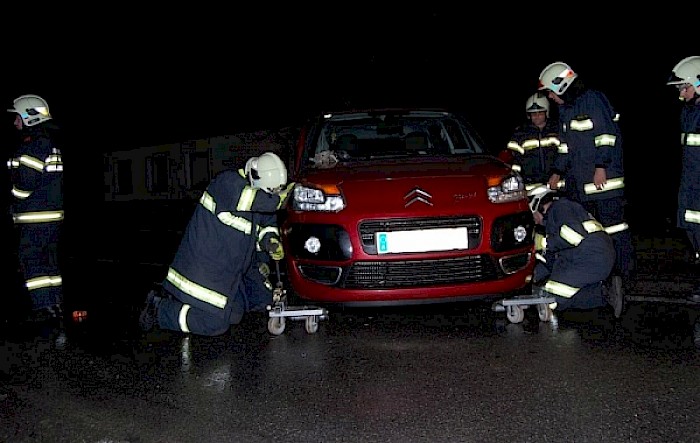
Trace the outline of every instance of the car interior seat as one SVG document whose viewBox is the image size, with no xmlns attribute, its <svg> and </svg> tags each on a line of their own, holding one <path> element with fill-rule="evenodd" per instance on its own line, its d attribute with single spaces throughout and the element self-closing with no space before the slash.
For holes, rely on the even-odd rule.
<svg viewBox="0 0 700 443">
<path fill-rule="evenodd" d="M 425 132 L 416 131 L 410 133 L 405 136 L 405 140 L 406 150 L 410 152 L 420 152 L 424 153 L 428 151 L 430 146 L 428 137 Z"/>
</svg>

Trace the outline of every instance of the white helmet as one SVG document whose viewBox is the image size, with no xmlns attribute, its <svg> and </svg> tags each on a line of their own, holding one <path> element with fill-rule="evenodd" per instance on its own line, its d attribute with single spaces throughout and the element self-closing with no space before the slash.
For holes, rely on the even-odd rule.
<svg viewBox="0 0 700 443">
<path fill-rule="evenodd" d="M 667 85 L 671 85 L 690 84 L 695 87 L 696 91 L 700 94 L 700 56 L 691 56 L 685 58 L 676 64 L 672 71 L 671 77 L 667 83 Z"/>
<path fill-rule="evenodd" d="M 24 126 L 33 126 L 51 119 L 52 117 L 49 112 L 49 107 L 45 100 L 38 96 L 34 95 L 22 95 L 14 100 L 14 104 L 12 109 L 8 109 L 7 111 L 16 113 L 21 116 Z"/>
<path fill-rule="evenodd" d="M 244 169 L 252 187 L 264 190 L 265 192 L 272 193 L 279 192 L 287 183 L 287 171 L 285 165 L 277 154 L 271 152 L 267 152 L 257 157 L 252 157 L 247 161 Z"/>
<path fill-rule="evenodd" d="M 546 186 L 542 186 L 534 189 L 528 194 L 530 199 L 529 204 L 530 210 L 534 213 L 541 210 L 541 206 L 547 203 L 557 199 L 559 195 L 558 191 L 550 189 Z"/>
<path fill-rule="evenodd" d="M 550 105 L 549 104 L 549 100 L 540 93 L 538 92 L 529 97 L 526 102 L 526 113 L 537 112 L 544 112 L 548 114 Z"/>
<path fill-rule="evenodd" d="M 550 90 L 558 95 L 562 95 L 578 76 L 571 68 L 568 64 L 561 62 L 554 62 L 543 69 L 540 75 L 538 90 Z"/>
</svg>

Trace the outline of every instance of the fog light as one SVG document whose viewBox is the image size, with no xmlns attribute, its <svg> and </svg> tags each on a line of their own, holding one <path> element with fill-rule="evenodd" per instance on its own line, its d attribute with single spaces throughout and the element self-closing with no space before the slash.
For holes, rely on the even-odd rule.
<svg viewBox="0 0 700 443">
<path fill-rule="evenodd" d="M 304 246 L 305 250 L 313 254 L 317 254 L 321 247 L 321 243 L 319 238 L 312 236 L 305 241 Z"/>
<path fill-rule="evenodd" d="M 520 225 L 515 228 L 513 232 L 515 240 L 519 243 L 520 243 L 524 241 L 527 235 L 527 231 L 525 227 L 521 225 Z"/>
</svg>

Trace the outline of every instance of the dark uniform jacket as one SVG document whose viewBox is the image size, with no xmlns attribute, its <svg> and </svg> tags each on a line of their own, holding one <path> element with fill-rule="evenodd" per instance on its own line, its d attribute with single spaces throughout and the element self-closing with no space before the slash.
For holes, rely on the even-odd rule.
<svg viewBox="0 0 700 443">
<path fill-rule="evenodd" d="M 524 124 L 516 128 L 512 135 L 507 147 L 511 151 L 512 157 L 511 165 L 514 170 L 520 172 L 526 184 L 526 190 L 530 190 L 536 187 L 545 185 L 548 181 L 560 143 L 558 134 L 559 128 L 557 121 L 548 119 L 544 128 L 541 129 L 531 123 Z"/>
<path fill-rule="evenodd" d="M 700 99 L 696 99 L 685 104 L 681 112 L 680 122 L 681 126 L 682 164 L 680 184 L 678 199 L 678 228 L 700 230 Z"/>
<path fill-rule="evenodd" d="M 587 89 L 570 104 L 559 105 L 560 144 L 557 158 L 552 171 L 564 176 L 567 192 L 573 198 L 582 202 L 624 196 L 624 176 L 622 138 L 618 125 L 618 117 L 608 99 L 602 92 L 591 89 Z M 596 166 L 605 168 L 608 182 L 603 189 L 596 189 L 593 180 Z"/>
<path fill-rule="evenodd" d="M 63 220 L 63 163 L 60 149 L 55 142 L 58 127 L 50 121 L 39 125 L 25 128 L 22 134 L 22 142 L 8 163 L 12 185 L 13 202 L 11 206 L 14 224 L 53 222 Z"/>
<path fill-rule="evenodd" d="M 545 216 L 546 244 L 546 262 L 551 274 L 544 287 L 547 291 L 564 298 L 572 298 L 582 287 L 601 282 L 606 279 L 612 270 L 615 260 L 615 251 L 612 239 L 604 230 L 601 224 L 577 202 L 562 198 L 551 204 Z"/>
<path fill-rule="evenodd" d="M 229 318 L 233 309 L 234 297 L 238 294 L 244 274 L 257 264 L 255 260 L 258 244 L 264 245 L 273 236 L 279 236 L 276 215 L 286 197 L 266 193 L 250 186 L 243 171 L 228 170 L 220 173 L 213 179 L 202 196 L 187 226 L 182 240 L 163 284 L 165 289 L 183 303 L 223 318 Z"/>
</svg>

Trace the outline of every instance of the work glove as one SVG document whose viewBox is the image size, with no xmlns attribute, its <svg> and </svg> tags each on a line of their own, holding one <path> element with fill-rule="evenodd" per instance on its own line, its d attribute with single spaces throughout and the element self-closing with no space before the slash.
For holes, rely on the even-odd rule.
<svg viewBox="0 0 700 443">
<path fill-rule="evenodd" d="M 284 257 L 284 250 L 279 238 L 275 237 L 271 237 L 267 242 L 265 246 L 266 251 L 268 252 L 273 260 L 278 261 L 282 260 Z"/>
<path fill-rule="evenodd" d="M 295 182 L 291 182 L 283 189 L 279 192 L 279 196 L 280 200 L 278 207 L 278 209 L 284 208 L 286 205 L 287 201 L 291 194 L 296 183 Z"/>
</svg>

